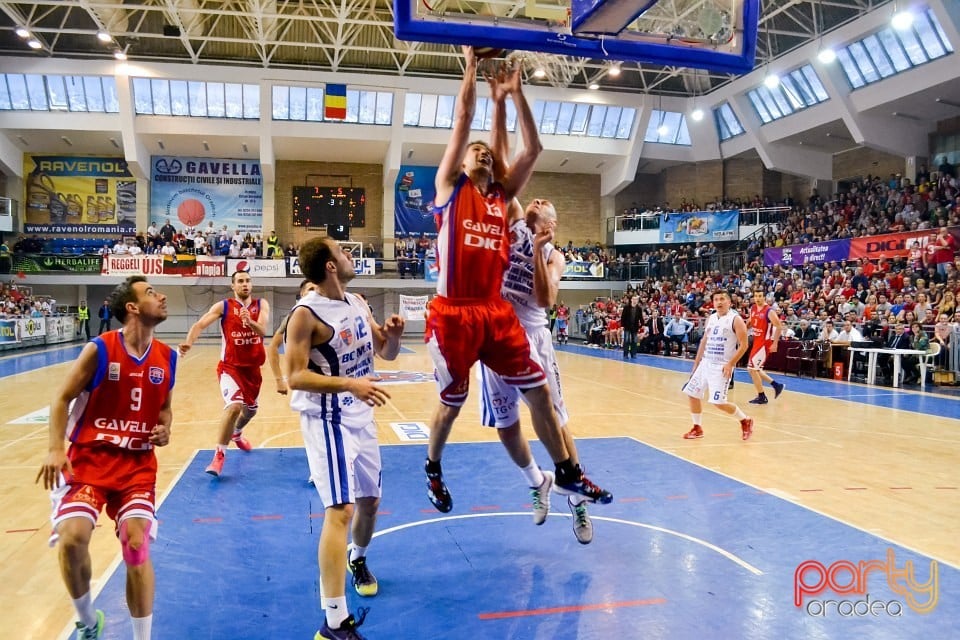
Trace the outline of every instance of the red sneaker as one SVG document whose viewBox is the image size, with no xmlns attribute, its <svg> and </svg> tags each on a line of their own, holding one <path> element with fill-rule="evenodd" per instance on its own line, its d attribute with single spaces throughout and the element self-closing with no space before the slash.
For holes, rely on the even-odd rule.
<svg viewBox="0 0 960 640">
<path fill-rule="evenodd" d="M 250 442 L 240 433 L 234 433 L 232 437 L 232 441 L 239 449 L 243 451 L 248 452 L 252 450 L 252 446 Z"/>
<path fill-rule="evenodd" d="M 215 453 L 214 457 L 210 465 L 206 468 L 205 472 L 215 477 L 219 477 L 221 475 L 225 459 L 225 455 L 223 451 L 218 449 Z"/>
<path fill-rule="evenodd" d="M 685 439 L 698 439 L 703 438 L 704 434 L 700 425 L 694 425 L 692 429 L 684 434 L 683 437 Z"/>
<path fill-rule="evenodd" d="M 752 418 L 746 418 L 740 421 L 742 432 L 742 440 L 747 441 L 752 435 L 752 431 L 754 422 Z"/>
</svg>

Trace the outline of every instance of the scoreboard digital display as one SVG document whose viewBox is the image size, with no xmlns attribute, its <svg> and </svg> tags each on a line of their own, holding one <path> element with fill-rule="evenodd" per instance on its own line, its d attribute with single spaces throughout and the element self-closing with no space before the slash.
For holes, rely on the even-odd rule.
<svg viewBox="0 0 960 640">
<path fill-rule="evenodd" d="M 365 192 L 364 188 L 346 187 L 293 187 L 293 226 L 313 228 L 324 228 L 330 225 L 353 227 L 365 227 Z"/>
</svg>

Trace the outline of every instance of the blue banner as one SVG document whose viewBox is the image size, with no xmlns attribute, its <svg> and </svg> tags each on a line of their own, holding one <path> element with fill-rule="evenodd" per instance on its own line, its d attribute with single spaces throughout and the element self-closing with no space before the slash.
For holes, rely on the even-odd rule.
<svg viewBox="0 0 960 640">
<path fill-rule="evenodd" d="M 263 205 L 263 186 L 259 161 L 204 158 L 189 158 L 153 156 L 151 160 L 151 180 L 150 221 L 162 226 L 168 218 L 177 228 L 190 227 L 204 229 L 211 220 L 218 231 L 226 224 L 229 231 L 255 234 L 262 233 Z"/>
<path fill-rule="evenodd" d="M 20 327 L 17 320 L 0 320 L 0 344 L 11 344 L 21 342 L 21 336 Z"/>
<path fill-rule="evenodd" d="M 662 214 L 659 239 L 661 243 L 686 243 L 730 241 L 739 239 L 739 210 L 734 210 L 714 212 L 695 212 Z"/>
<path fill-rule="evenodd" d="M 435 194 L 435 185 L 436 167 L 413 166 L 401 165 L 395 187 L 395 238 L 418 237 L 422 234 L 428 237 L 437 237 L 437 229 L 432 207 Z"/>
</svg>

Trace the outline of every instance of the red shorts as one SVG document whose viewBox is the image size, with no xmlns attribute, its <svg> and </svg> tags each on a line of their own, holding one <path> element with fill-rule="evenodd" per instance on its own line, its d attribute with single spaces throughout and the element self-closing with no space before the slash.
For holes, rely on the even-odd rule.
<svg viewBox="0 0 960 640">
<path fill-rule="evenodd" d="M 762 369 L 765 362 L 769 354 L 770 341 L 760 340 L 755 340 L 751 349 L 748 361 L 748 369 Z"/>
<path fill-rule="evenodd" d="M 113 447 L 96 447 L 72 446 L 68 454 L 74 473 L 64 477 L 61 486 L 51 492 L 53 532 L 49 543 L 54 544 L 57 538 L 56 529 L 60 522 L 75 517 L 88 518 L 94 525 L 105 506 L 108 515 L 118 526 L 123 520 L 133 517 L 155 521 L 155 493 L 157 462 L 153 451 L 138 453 L 125 452 Z"/>
<path fill-rule="evenodd" d="M 261 367 L 235 367 L 220 361 L 217 370 L 222 394 L 225 404 L 241 403 L 250 409 L 258 409 L 258 398 L 262 383 Z"/>
<path fill-rule="evenodd" d="M 478 360 L 500 375 L 506 383 L 521 389 L 535 388 L 546 384 L 546 375 L 540 366 L 531 358 L 529 342 L 512 306 L 501 298 L 480 301 L 452 302 L 443 296 L 435 296 L 429 304 L 425 339 L 435 366 L 435 372 L 442 402 L 452 406 L 462 406 L 468 395 L 470 367 Z"/>
</svg>

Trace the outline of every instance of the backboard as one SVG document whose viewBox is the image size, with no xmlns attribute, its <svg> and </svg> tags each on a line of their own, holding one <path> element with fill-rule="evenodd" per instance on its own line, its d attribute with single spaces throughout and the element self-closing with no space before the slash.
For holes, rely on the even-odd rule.
<svg viewBox="0 0 960 640">
<path fill-rule="evenodd" d="M 448 44 L 461 44 L 601 59 L 695 68 L 724 73 L 743 74 L 754 68 L 760 0 L 495 0 L 481 2 L 462 0 L 395 0 L 395 36 L 402 40 Z"/>
</svg>

